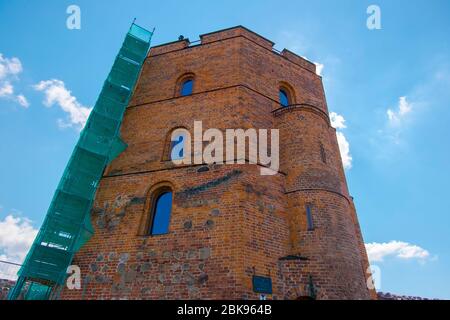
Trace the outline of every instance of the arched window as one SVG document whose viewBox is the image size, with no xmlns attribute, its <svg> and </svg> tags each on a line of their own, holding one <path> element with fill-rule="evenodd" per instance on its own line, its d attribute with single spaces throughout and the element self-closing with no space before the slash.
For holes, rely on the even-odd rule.
<svg viewBox="0 0 450 320">
<path fill-rule="evenodd" d="M 184 158 L 185 156 L 185 147 L 186 137 L 185 133 L 181 132 L 174 132 L 174 134 L 171 138 L 171 142 L 170 155 L 169 154 L 170 160 L 180 160 Z"/>
<path fill-rule="evenodd" d="M 162 161 L 172 161 L 176 164 L 182 164 L 184 160 L 188 160 L 191 156 L 191 137 L 189 131 L 184 127 L 179 127 L 169 131 L 166 137 L 163 150 Z"/>
<path fill-rule="evenodd" d="M 186 96 L 191 95 L 193 91 L 194 79 L 192 78 L 186 78 L 188 79 L 184 79 L 181 85 L 180 94 L 182 96 Z"/>
<path fill-rule="evenodd" d="M 149 235 L 158 235 L 165 234 L 169 232 L 169 225 L 172 206 L 172 191 L 167 187 L 157 190 L 154 194 L 154 198 L 152 202 L 151 213 L 151 220 L 150 227 L 148 231 Z"/>
<path fill-rule="evenodd" d="M 281 88 L 279 91 L 279 103 L 284 107 L 286 107 L 290 105 L 290 101 L 288 93 L 285 88 Z"/>
<path fill-rule="evenodd" d="M 290 106 L 295 105 L 296 101 L 295 100 L 295 92 L 293 88 L 289 83 L 283 81 L 279 83 L 279 103 L 283 106 L 281 107 L 286 107 Z"/>
</svg>

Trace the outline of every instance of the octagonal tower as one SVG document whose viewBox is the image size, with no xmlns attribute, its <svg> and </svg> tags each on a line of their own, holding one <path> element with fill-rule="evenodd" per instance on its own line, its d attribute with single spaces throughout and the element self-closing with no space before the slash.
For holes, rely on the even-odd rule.
<svg viewBox="0 0 450 320">
<path fill-rule="evenodd" d="M 62 299 L 258 299 L 261 293 L 272 299 L 368 299 L 376 297 L 366 286 L 368 262 L 352 199 L 349 195 L 335 132 L 330 123 L 321 77 L 316 74 L 314 64 L 287 50 L 276 52 L 271 41 L 243 27 L 239 26 L 199 36 L 201 42 L 191 43 L 186 39 L 152 47 L 146 60 L 131 102 L 126 111 L 120 134 L 128 147 L 106 170 L 99 186 L 92 215 L 95 234 L 76 256 L 73 264 L 80 265 L 82 276 L 82 290 L 62 290 Z M 218 164 L 193 164 L 175 165 L 170 159 L 170 136 L 173 130 L 183 128 L 194 136 L 194 121 L 202 121 L 203 129 L 279 129 L 280 168 L 275 175 L 260 175 L 262 164 Z M 167 232 L 152 234 L 160 195 L 169 192 L 171 196 Z M 187 80 L 191 81 L 186 93 L 183 88 Z M 288 101 L 280 101 L 280 89 Z"/>
</svg>

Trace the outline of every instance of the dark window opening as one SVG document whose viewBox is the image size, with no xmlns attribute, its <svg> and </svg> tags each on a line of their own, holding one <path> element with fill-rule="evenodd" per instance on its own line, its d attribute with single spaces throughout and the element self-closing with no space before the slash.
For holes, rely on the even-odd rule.
<svg viewBox="0 0 450 320">
<path fill-rule="evenodd" d="M 153 210 L 151 227 L 150 232 L 151 235 L 159 235 L 168 233 L 169 229 L 169 225 L 172 206 L 172 191 L 167 191 L 158 195 L 154 203 Z"/>
<path fill-rule="evenodd" d="M 279 92 L 279 101 L 281 105 L 285 107 L 289 106 L 290 103 L 288 94 L 284 89 L 280 89 Z"/>
<path fill-rule="evenodd" d="M 313 221 L 312 216 L 311 209 L 311 205 L 307 205 L 306 208 L 307 227 L 307 230 L 310 231 L 314 229 Z"/>
<path fill-rule="evenodd" d="M 193 91 L 193 87 L 194 81 L 193 79 L 186 79 L 182 84 L 181 89 L 181 93 L 180 91 L 181 96 L 186 96 L 191 95 Z"/>
<path fill-rule="evenodd" d="M 181 134 L 176 136 L 174 140 L 171 141 L 170 155 L 170 159 L 173 160 L 180 160 L 184 158 L 184 150 L 185 138 L 183 134 Z"/>
</svg>

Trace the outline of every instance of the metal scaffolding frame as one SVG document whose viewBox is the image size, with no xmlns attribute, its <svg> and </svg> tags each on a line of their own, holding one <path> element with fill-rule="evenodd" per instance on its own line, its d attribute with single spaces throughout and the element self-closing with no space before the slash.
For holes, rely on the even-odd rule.
<svg viewBox="0 0 450 320">
<path fill-rule="evenodd" d="M 114 63 L 91 113 L 75 147 L 56 190 L 44 221 L 28 253 L 23 265 L 18 272 L 19 277 L 14 287 L 9 291 L 8 300 L 25 299 L 29 300 L 54 298 L 65 281 L 67 268 L 71 263 L 76 252 L 89 240 L 93 233 L 90 214 L 97 188 L 105 167 L 127 147 L 120 137 L 120 128 L 124 113 L 130 99 L 149 48 L 153 31 L 149 31 L 137 25 L 133 22 L 115 59 Z"/>
</svg>

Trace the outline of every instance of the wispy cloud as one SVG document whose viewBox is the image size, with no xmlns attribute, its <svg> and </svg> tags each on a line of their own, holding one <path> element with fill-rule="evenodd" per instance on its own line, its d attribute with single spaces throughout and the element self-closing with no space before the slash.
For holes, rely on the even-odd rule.
<svg viewBox="0 0 450 320">
<path fill-rule="evenodd" d="M 345 118 L 341 115 L 331 111 L 330 116 L 331 125 L 337 130 L 336 133 L 337 138 L 340 152 L 344 168 L 349 170 L 352 166 L 352 157 L 350 153 L 350 145 L 344 134 L 341 130 L 346 128 L 345 122 Z"/>
<path fill-rule="evenodd" d="M 420 261 L 424 261 L 430 257 L 430 253 L 423 248 L 417 245 L 411 244 L 406 242 L 393 240 L 389 242 L 383 243 L 378 243 L 374 242 L 365 244 L 368 255 L 371 262 L 382 262 L 385 258 L 389 257 L 393 257 L 405 260 L 410 260 L 415 259 Z"/>
<path fill-rule="evenodd" d="M 400 125 L 402 121 L 406 116 L 408 114 L 412 111 L 412 105 L 411 103 L 407 101 L 407 96 L 403 96 L 399 98 L 398 106 L 397 106 L 396 110 L 388 109 L 386 113 L 389 121 L 391 125 L 395 125 L 396 126 Z"/>
<path fill-rule="evenodd" d="M 415 100 L 412 102 L 414 98 L 410 98 L 409 96 L 399 96 L 396 106 L 388 108 L 384 107 L 382 109 L 381 127 L 377 129 L 376 134 L 370 139 L 379 150 L 380 151 L 374 152 L 377 159 L 383 158 L 384 159 L 392 159 L 393 156 L 398 153 L 400 147 L 404 148 L 408 146 L 407 140 L 405 140 L 405 135 L 409 132 L 411 132 L 412 127 L 411 125 L 419 108 L 424 103 L 420 103 Z"/>
<path fill-rule="evenodd" d="M 0 220 L 0 260 L 18 263 L 22 263 L 37 234 L 38 230 L 33 227 L 31 222 L 29 219 L 17 216 L 11 213 L 6 216 L 3 220 Z M 17 266 L 0 263 L 0 277 L 11 279 L 15 279 L 18 268 Z"/>
<path fill-rule="evenodd" d="M 30 104 L 29 103 L 27 99 L 24 95 L 20 94 L 16 96 L 16 101 L 22 106 L 26 108 L 28 108 Z"/>
<path fill-rule="evenodd" d="M 23 94 L 15 95 L 14 90 L 13 82 L 19 80 L 18 76 L 23 70 L 22 63 L 17 57 L 9 58 L 4 57 L 2 53 L 0 53 L 0 98 L 11 100 L 19 103 L 22 107 L 26 108 L 30 105 L 27 99 Z"/>
<path fill-rule="evenodd" d="M 446 63 L 440 63 L 429 70 L 427 78 L 421 80 L 405 94 L 398 97 L 394 106 L 384 105 L 381 110 L 382 119 L 375 136 L 372 140 L 380 149 L 377 153 L 379 159 L 381 155 L 384 159 L 390 159 L 398 150 L 399 146 L 406 147 L 414 142 L 407 137 L 415 134 L 414 128 L 416 124 L 432 120 L 433 114 L 439 114 L 443 111 L 445 114 L 449 99 L 450 73 L 450 66 Z M 393 147 L 392 152 L 388 148 Z"/>
<path fill-rule="evenodd" d="M 57 122 L 61 128 L 70 127 L 74 127 L 81 130 L 84 126 L 92 109 L 79 103 L 76 97 L 72 95 L 71 91 L 66 88 L 63 81 L 56 79 L 49 80 L 41 81 L 32 87 L 36 90 L 45 93 L 45 99 L 43 102 L 45 106 L 50 107 L 55 104 L 59 106 L 62 110 L 68 114 L 68 120 L 58 119 Z"/>
</svg>

